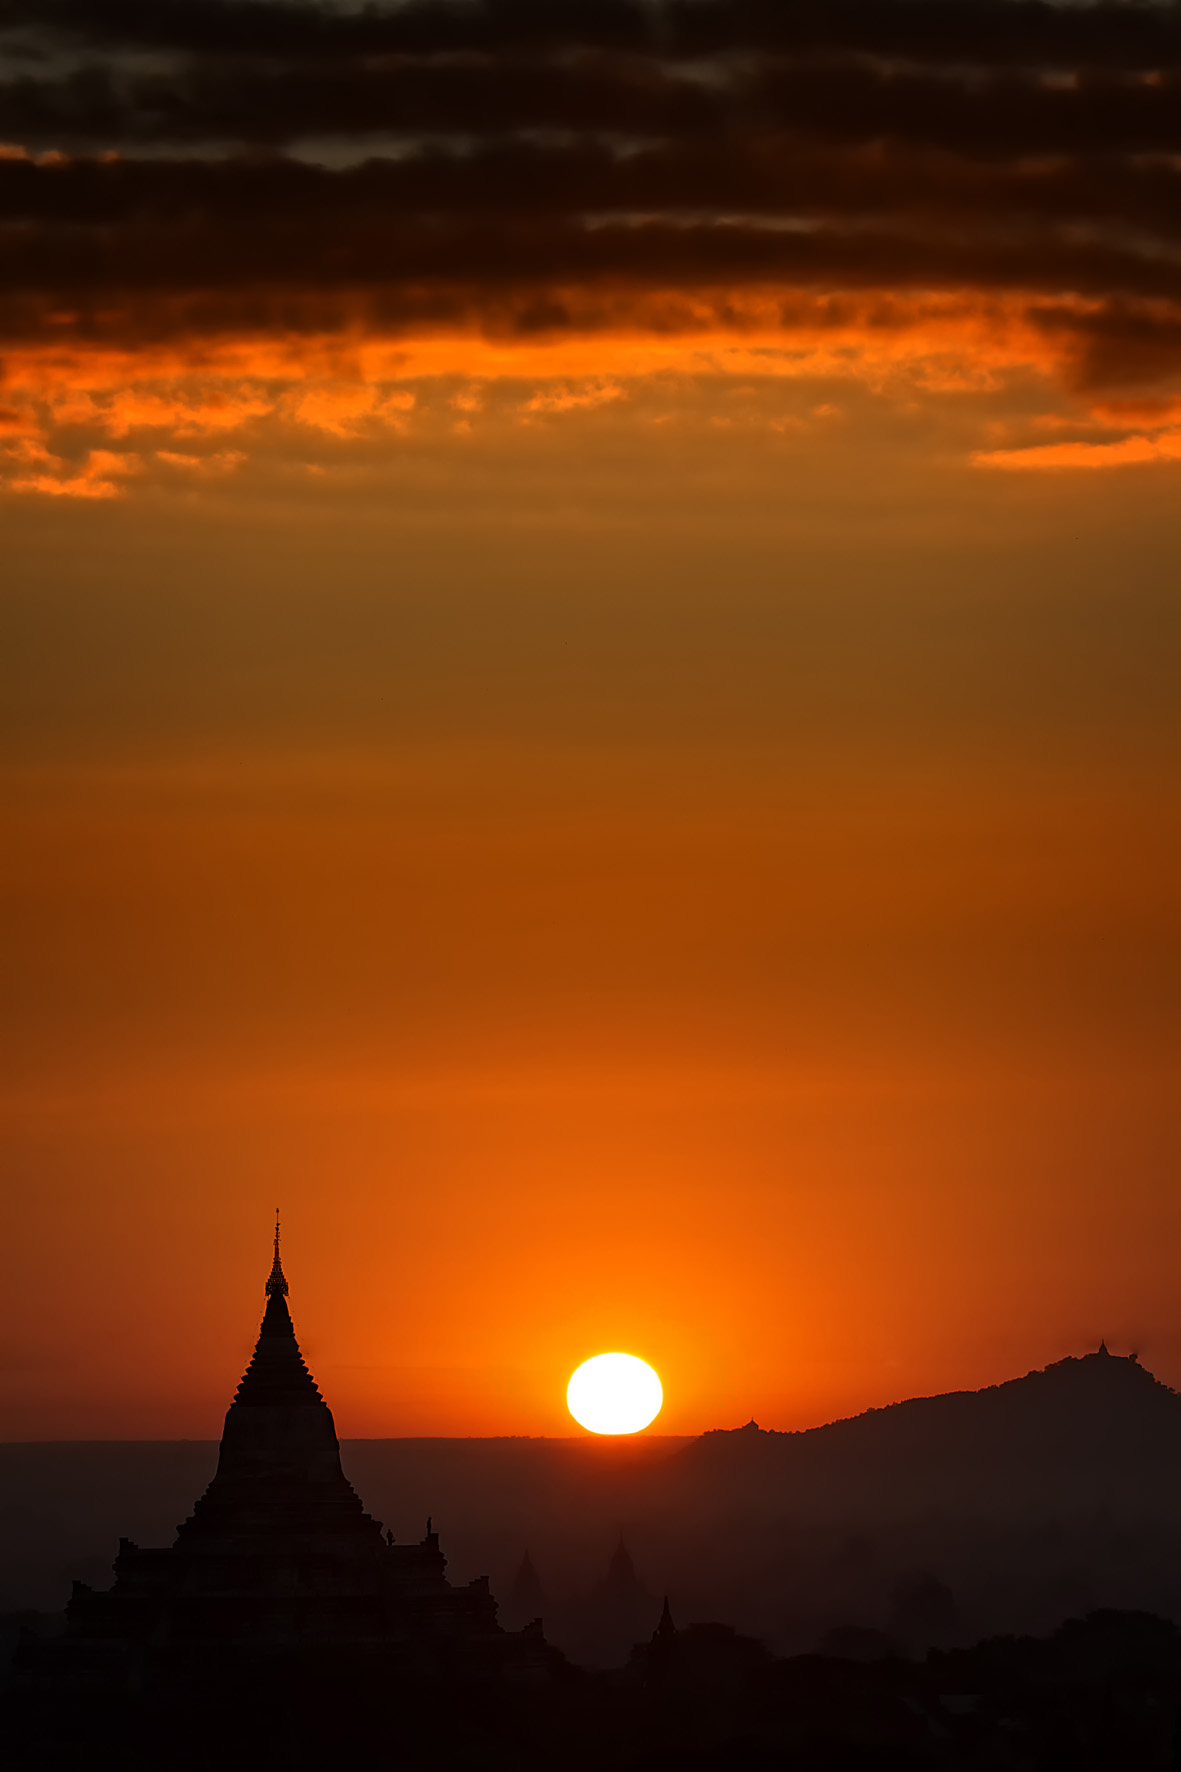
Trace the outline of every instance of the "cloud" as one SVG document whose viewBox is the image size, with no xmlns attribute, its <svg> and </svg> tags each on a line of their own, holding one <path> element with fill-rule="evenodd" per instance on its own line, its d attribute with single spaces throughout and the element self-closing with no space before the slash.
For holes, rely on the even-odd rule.
<svg viewBox="0 0 1181 1772">
<path fill-rule="evenodd" d="M 779 301 L 785 322 L 799 297 L 850 298 L 878 290 L 884 303 L 941 294 L 1019 298 L 1080 386 L 1151 385 L 1181 369 L 1181 173 L 1134 157 L 1088 172 L 1073 163 L 994 165 L 882 148 L 851 155 L 774 138 L 730 141 L 712 153 L 671 143 L 622 155 L 598 143 L 495 143 L 468 153 L 419 152 L 335 170 L 291 160 L 10 160 L 0 163 L 0 337 L 9 347 L 69 337 L 140 346 L 162 339 L 335 332 L 411 336 L 442 330 L 511 338 L 618 330 L 718 330 L 731 314 L 739 332 L 752 297 Z"/>
<path fill-rule="evenodd" d="M 977 452 L 973 458 L 976 465 L 988 468 L 1022 472 L 1107 469 L 1181 460 L 1181 428 L 1152 436 L 1137 434 L 1106 442 L 1075 441 L 1020 448 Z"/>
<path fill-rule="evenodd" d="M 283 0 L 56 0 L 7 0 L 0 19 L 8 29 L 103 48 L 152 48 L 212 56 L 228 54 L 319 62 L 363 56 L 532 53 L 564 51 L 574 45 L 685 59 L 739 52 L 889 54 L 920 62 L 993 62 L 1049 67 L 1160 67 L 1181 61 L 1181 20 L 1173 6 L 1106 0 L 1084 6 L 1065 6 L 1034 0 L 827 0 L 823 7 L 773 0 L 608 0 L 487 0 L 405 0 L 404 4 L 350 8 Z"/>
<path fill-rule="evenodd" d="M 39 443 L 32 443 L 19 453 L 9 452 L 18 470 L 5 483 L 8 491 L 87 500 L 109 499 L 120 496 L 124 490 L 121 480 L 139 471 L 138 457 L 104 450 L 91 450 L 80 467 L 73 469 Z"/>
<path fill-rule="evenodd" d="M 623 389 L 612 383 L 599 383 L 574 388 L 564 384 L 536 392 L 520 409 L 529 415 L 546 414 L 559 414 L 577 410 L 593 409 L 619 400 L 623 395 Z"/>
<path fill-rule="evenodd" d="M 1011 372 L 1051 375 L 1079 406 L 1181 395 L 1181 6 L 1108 0 L 1069 6 L 1041 0 L 658 0 L 415 0 L 356 8 L 269 0 L 6 0 L 0 8 L 0 139 L 0 404 L 23 411 L 21 385 L 55 360 L 99 366 L 41 389 L 44 442 L 70 424 L 111 441 L 156 428 L 168 442 L 279 423 L 354 443 L 405 424 L 407 363 L 450 350 L 449 373 L 528 380 L 539 348 L 553 361 L 524 405 L 532 413 L 588 404 L 585 389 L 620 384 L 605 343 L 684 370 L 731 347 L 807 361 L 845 353 L 835 372 L 873 378 L 902 364 L 927 396 L 974 389 Z M 128 385 L 103 384 L 104 364 L 177 359 L 174 382 L 127 367 Z M 575 361 L 593 343 L 597 364 Z"/>
<path fill-rule="evenodd" d="M 99 63 L 33 78 L 25 71 L 0 82 L 0 131 L 15 144 L 78 151 L 151 145 L 178 149 L 206 143 L 276 150 L 304 140 L 449 142 L 459 147 L 536 132 L 637 143 L 721 143 L 778 135 L 848 149 L 882 142 L 992 160 L 1020 157 L 1176 153 L 1181 144 L 1177 73 L 1093 67 L 1063 84 L 1037 68 L 962 64 L 899 66 L 896 58 L 732 57 L 703 72 L 660 55 L 638 56 L 586 51 L 574 43 L 563 56 L 406 58 L 301 64 L 243 61 L 238 54 L 144 71 Z"/>
<path fill-rule="evenodd" d="M 88 448 L 149 454 L 172 470 L 216 459 L 204 445 L 216 439 L 220 458 L 280 457 L 312 466 L 307 453 L 347 445 L 353 455 L 411 428 L 425 442 L 480 409 L 490 424 L 592 412 L 634 397 L 640 414 L 647 389 L 662 403 L 683 393 L 693 402 L 712 399 L 706 388 L 802 384 L 801 412 L 833 407 L 833 383 L 858 383 L 902 403 L 937 395 L 993 397 L 1009 381 L 1069 377 L 1070 365 L 1060 356 L 1070 335 L 1044 325 L 1048 309 L 1031 318 L 1028 304 L 1005 296 L 898 294 L 877 291 L 840 295 L 733 290 L 654 298 L 653 307 L 622 307 L 609 295 L 600 309 L 571 302 L 567 328 L 485 336 L 480 330 L 233 332 L 99 343 L 87 336 L 18 345 L 7 352 L 2 366 L 12 413 L 18 417 L 12 445 L 48 452 L 39 471 L 57 484 L 78 477 L 63 466 Z M 33 491 L 30 474 L 10 449 L 0 457 L 0 476 Z M 1145 407 L 1108 400 L 1104 424 L 1120 423 Z M 1173 404 L 1154 401 L 1159 426 L 1168 422 Z"/>
<path fill-rule="evenodd" d="M 119 389 L 100 405 L 91 400 L 89 412 L 78 411 L 77 418 L 97 424 L 111 437 L 122 438 L 139 429 L 164 429 L 179 437 L 216 433 L 240 428 L 245 422 L 271 412 L 274 402 L 253 389 L 239 386 L 231 392 L 219 389 L 189 390 L 180 393 L 135 387 Z M 59 422 L 72 414 L 58 410 Z"/>
<path fill-rule="evenodd" d="M 204 456 L 199 456 L 167 450 L 158 450 L 155 458 L 170 467 L 203 475 L 219 475 L 232 472 L 245 463 L 247 458 L 244 452 L 232 450 L 215 452 Z"/>
<path fill-rule="evenodd" d="M 382 391 L 354 381 L 350 383 L 315 387 L 306 392 L 296 394 L 288 403 L 291 417 L 299 423 L 340 438 L 354 436 L 374 426 L 399 428 L 415 404 L 416 395 L 406 390 Z"/>
</svg>

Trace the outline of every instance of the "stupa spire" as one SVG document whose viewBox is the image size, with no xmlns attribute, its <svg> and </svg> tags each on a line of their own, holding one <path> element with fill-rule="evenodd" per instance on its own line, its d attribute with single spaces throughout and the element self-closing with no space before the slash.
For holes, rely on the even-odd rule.
<svg viewBox="0 0 1181 1772">
<path fill-rule="evenodd" d="M 305 1552 L 317 1558 L 334 1533 L 366 1532 L 380 1544 L 379 1527 L 367 1518 L 341 1467 L 335 1425 L 300 1352 L 287 1302 L 288 1284 L 281 1265 L 279 1216 L 276 1212 L 273 1265 L 266 1283 L 266 1305 L 254 1352 L 226 1414 L 216 1475 L 181 1531 L 184 1542 L 220 1546 L 216 1554 L 262 1556 L 264 1540 L 276 1554 L 292 1557 L 289 1571 L 302 1571 Z M 303 1583 L 304 1574 L 287 1574 L 282 1582 Z"/>
<path fill-rule="evenodd" d="M 274 1235 L 274 1251 L 272 1268 L 265 1287 L 266 1296 L 270 1298 L 276 1294 L 285 1297 L 288 1293 L 288 1284 L 282 1269 L 280 1253 L 280 1232 L 279 1211 L 276 1207 L 276 1221 Z"/>
</svg>

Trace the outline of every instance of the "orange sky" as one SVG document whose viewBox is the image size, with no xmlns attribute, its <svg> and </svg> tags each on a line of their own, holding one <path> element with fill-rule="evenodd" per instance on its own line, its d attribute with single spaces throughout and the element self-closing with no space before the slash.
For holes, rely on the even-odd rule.
<svg viewBox="0 0 1181 1772">
<path fill-rule="evenodd" d="M 879 396 L 788 440 L 710 423 L 733 390 L 707 384 L 671 439 L 622 406 L 552 413 L 514 437 L 373 447 L 308 497 L 265 466 L 182 493 L 160 483 L 112 501 L 9 499 L 5 892 L 6 1430 L 10 1436 L 213 1435 L 255 1334 L 273 1205 L 282 1204 L 296 1324 L 344 1434 L 565 1432 L 564 1380 L 581 1357 L 617 1344 L 650 1358 L 665 1378 L 668 1432 L 746 1420 L 797 1426 L 918 1391 L 990 1382 L 1107 1337 L 1181 1381 L 1181 1327 L 1174 1293 L 1178 847 L 1172 469 L 1091 478 L 986 475 L 957 447 L 963 414 L 930 408 L 906 422 Z"/>
<path fill-rule="evenodd" d="M 15 0 L 1 29 L 0 302 L 0 797 L 2 844 L 0 1431 L 9 1437 L 213 1436 L 256 1334 L 274 1205 L 282 1206 L 296 1326 L 344 1435 L 566 1432 L 565 1380 L 587 1354 L 618 1346 L 651 1359 L 666 1383 L 661 1430 L 804 1425 L 912 1393 L 995 1381 L 1107 1338 L 1181 1385 L 1177 1248 L 1181 333 L 1175 121 L 1181 45 L 1168 10 L 981 0 L 978 7 L 735 8 L 726 0 L 644 7 L 274 5 L 109 10 Z"/>
</svg>

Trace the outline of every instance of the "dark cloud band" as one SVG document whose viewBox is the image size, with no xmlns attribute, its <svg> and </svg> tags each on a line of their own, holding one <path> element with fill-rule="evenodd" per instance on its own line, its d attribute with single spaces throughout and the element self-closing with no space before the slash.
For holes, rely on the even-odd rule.
<svg viewBox="0 0 1181 1772">
<path fill-rule="evenodd" d="M 730 54 L 863 54 L 915 61 L 1052 67 L 1159 68 L 1181 63 L 1181 17 L 1173 0 L 1098 0 L 1097 5 L 1057 4 L 1044 0 L 561 0 L 414 0 L 400 5 L 345 7 L 293 3 L 289 0 L 3 0 L 0 29 L 56 37 L 105 48 L 154 47 L 194 55 L 323 60 L 327 57 L 564 51 L 587 48 L 684 58 Z"/>
<path fill-rule="evenodd" d="M 0 133 L 22 151 L 0 162 L 0 323 L 8 338 L 247 325 L 339 324 L 356 311 L 390 327 L 458 324 L 515 333 L 620 324 L 677 327 L 702 304 L 725 325 L 725 290 L 824 299 L 839 291 L 1011 296 L 1048 329 L 1070 332 L 1082 376 L 1139 381 L 1172 374 L 1181 280 L 1181 9 L 1175 4 L 1044 5 L 1037 0 L 826 0 L 826 4 L 513 0 L 332 9 L 273 0 L 0 0 L 0 26 L 12 55 L 0 92 Z"/>
<path fill-rule="evenodd" d="M 583 57 L 556 65 L 507 59 L 451 63 L 269 68 L 227 63 L 143 74 L 93 63 L 55 79 L 20 71 L 0 85 L 0 139 L 66 150 L 225 143 L 275 148 L 311 138 L 399 137 L 468 139 L 546 131 L 628 141 L 709 140 L 776 132 L 852 147 L 878 141 L 929 147 L 974 158 L 1181 153 L 1181 76 L 1162 75 L 1151 82 L 1104 70 L 1058 86 L 1025 72 L 974 74 L 966 70 L 894 69 L 862 63 L 777 63 L 726 69 L 708 82 L 666 64 L 616 57 Z"/>
</svg>

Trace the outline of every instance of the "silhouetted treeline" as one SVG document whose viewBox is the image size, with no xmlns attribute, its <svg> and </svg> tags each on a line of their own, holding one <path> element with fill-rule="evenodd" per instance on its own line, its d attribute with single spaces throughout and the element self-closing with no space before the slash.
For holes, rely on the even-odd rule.
<svg viewBox="0 0 1181 1772">
<path fill-rule="evenodd" d="M 14 1772 L 115 1772 L 197 1772 L 197 1768 L 322 1767 L 461 1772 L 505 1768 L 618 1768 L 623 1772 L 858 1772 L 930 1768 L 932 1772 L 1161 1772 L 1179 1765 L 1178 1714 L 1181 1703 L 1181 1633 L 1168 1621 L 1143 1613 L 1101 1612 L 1066 1624 L 1047 1639 L 1002 1638 L 912 1661 L 891 1655 L 858 1660 L 834 1655 L 774 1659 L 762 1645 L 721 1624 L 676 1627 L 669 1618 L 620 1671 L 588 1673 L 571 1666 L 532 1686 L 473 1681 L 459 1672 L 402 1684 L 387 1659 L 305 1653 L 242 1665 L 196 1690 L 136 1699 L 78 1695 L 66 1703 L 9 1694 L 3 1720 L 3 1763 Z"/>
</svg>

